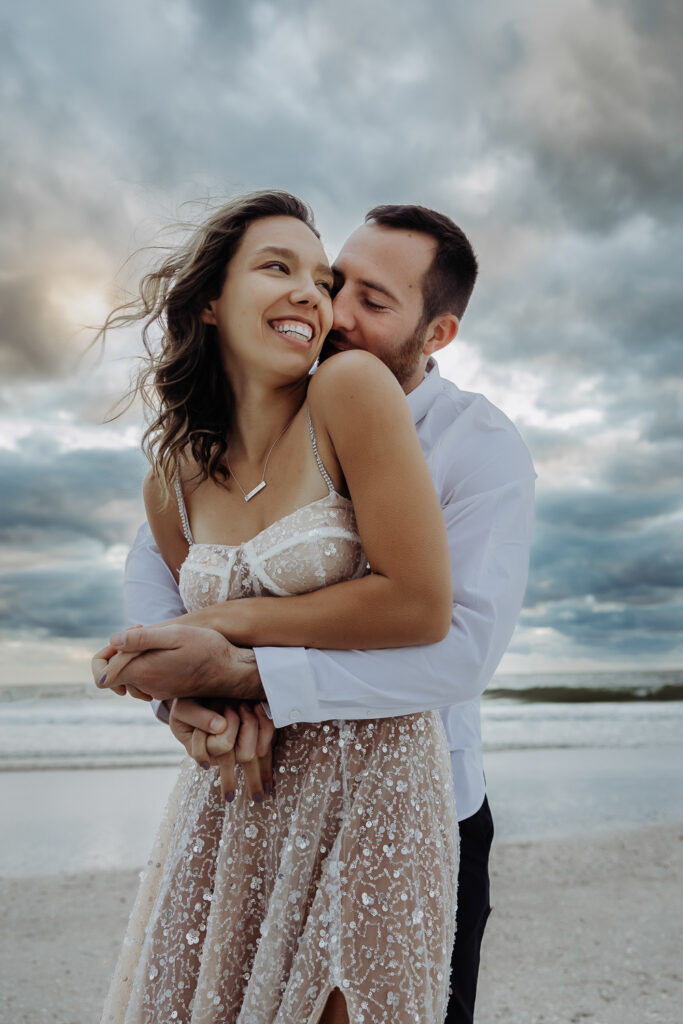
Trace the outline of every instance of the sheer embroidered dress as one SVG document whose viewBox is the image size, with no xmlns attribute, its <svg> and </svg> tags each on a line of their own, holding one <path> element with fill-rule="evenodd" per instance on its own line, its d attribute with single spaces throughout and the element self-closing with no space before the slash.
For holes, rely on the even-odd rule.
<svg viewBox="0 0 683 1024">
<path fill-rule="evenodd" d="M 316 1024 L 333 987 L 343 991 L 351 1024 L 442 1024 L 445 1017 L 455 917 L 457 873 L 457 832 L 447 741 L 437 711 L 394 718 L 295 724 L 279 730 L 274 754 L 275 792 L 260 806 L 249 801 L 240 772 L 234 803 L 222 802 L 217 769 L 202 771 L 189 757 L 183 764 L 145 870 L 102 1017 L 105 1024 Z M 318 453 L 309 417 L 314 453 L 330 493 L 290 514 L 241 545 L 194 544 L 178 485 L 179 506 L 190 551 L 180 573 L 180 590 L 188 610 L 242 596 L 298 594 L 364 574 L 366 563 L 350 501 L 336 492 Z"/>
</svg>

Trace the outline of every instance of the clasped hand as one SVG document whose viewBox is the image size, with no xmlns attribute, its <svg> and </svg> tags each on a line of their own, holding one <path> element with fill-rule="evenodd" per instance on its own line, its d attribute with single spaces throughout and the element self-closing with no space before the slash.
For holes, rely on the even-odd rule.
<svg viewBox="0 0 683 1024">
<path fill-rule="evenodd" d="M 251 799 L 258 803 L 272 791 L 273 779 L 272 753 L 277 731 L 259 701 L 251 706 L 243 702 L 221 706 L 220 713 L 194 700 L 174 698 L 170 708 L 169 725 L 173 734 L 183 745 L 190 756 L 205 770 L 217 765 L 220 769 L 221 788 L 224 799 L 231 803 L 236 791 L 235 773 L 236 765 L 240 764 L 244 773 L 247 791 Z"/>
<path fill-rule="evenodd" d="M 254 681 L 253 653 L 235 647 L 213 630 L 191 626 L 165 626 L 135 627 L 112 638 L 111 642 L 95 654 L 91 664 L 95 684 L 121 695 L 128 694 L 142 700 L 163 699 L 169 710 L 169 724 L 173 734 L 202 768 L 219 767 L 223 797 L 229 802 L 234 798 L 236 764 L 242 765 L 249 797 L 259 804 L 273 787 L 272 753 L 277 731 L 257 698 L 263 693 L 260 681 Z"/>
</svg>

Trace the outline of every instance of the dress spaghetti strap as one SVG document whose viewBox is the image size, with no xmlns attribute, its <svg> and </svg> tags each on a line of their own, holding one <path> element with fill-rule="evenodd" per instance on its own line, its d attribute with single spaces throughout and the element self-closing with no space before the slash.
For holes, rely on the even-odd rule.
<svg viewBox="0 0 683 1024">
<path fill-rule="evenodd" d="M 307 410 L 309 429 L 312 445 L 317 464 L 321 474 L 329 490 L 330 494 L 336 494 L 333 482 L 323 463 L 318 450 L 317 442 L 311 418 L 310 407 Z"/>
<path fill-rule="evenodd" d="M 179 476 L 177 475 L 174 481 L 174 486 L 184 535 L 189 545 L 194 545 L 194 540 L 192 534 Z M 307 409 L 309 431 L 313 450 L 319 470 L 328 488 L 330 494 L 337 494 L 332 480 L 319 454 L 315 432 L 313 426 L 310 409 Z"/>
<path fill-rule="evenodd" d="M 179 476 L 176 476 L 174 484 L 183 531 L 185 537 L 189 545 L 193 545 L 194 542 L 189 523 L 188 517 L 181 486 Z"/>
</svg>

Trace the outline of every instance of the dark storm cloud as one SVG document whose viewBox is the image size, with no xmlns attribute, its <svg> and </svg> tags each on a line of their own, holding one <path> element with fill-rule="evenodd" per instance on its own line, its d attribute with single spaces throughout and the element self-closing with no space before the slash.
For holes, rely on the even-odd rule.
<svg viewBox="0 0 683 1024">
<path fill-rule="evenodd" d="M 0 38 L 0 77 L 7 145 L 0 171 L 0 302 L 0 374 L 4 385 L 17 381 L 36 385 L 28 417 L 69 410 L 81 425 L 96 423 L 110 403 L 100 384 L 85 389 L 70 360 L 79 345 L 56 298 L 76 281 L 106 293 L 127 254 L 155 237 L 160 222 L 176 219 L 182 200 L 275 185 L 288 188 L 311 201 L 328 242 L 338 244 L 376 202 L 419 202 L 446 210 L 470 233 L 481 259 L 481 277 L 461 331 L 494 381 L 506 383 L 514 369 L 535 376 L 534 404 L 549 426 L 523 425 L 540 470 L 537 538 L 523 623 L 554 628 L 580 649 L 674 650 L 683 558 L 674 525 L 681 510 L 683 310 L 679 269 L 683 260 L 682 6 L 672 0 L 593 0 L 541 5 L 532 0 L 476 7 L 431 0 L 421 5 L 300 0 L 290 4 L 178 0 L 141 5 L 125 0 L 112 9 L 73 0 L 53 6 L 31 0 L 16 9 Z M 0 451 L 0 544 L 46 558 L 1 577 L 5 603 L 54 636 L 100 635 L 117 607 L 116 574 L 104 560 L 107 547 L 132 539 L 144 462 L 134 450 L 68 452 L 33 436 L 15 452 Z M 65 608 L 43 596 L 59 583 L 56 556 L 82 557 L 68 575 Z M 579 410 L 596 415 L 566 428 L 557 421 Z M 8 388 L 0 410 L 18 408 Z"/>
<path fill-rule="evenodd" d="M 681 626 L 683 619 L 683 601 L 672 602 L 666 605 L 646 606 L 603 607 L 584 600 L 549 605 L 541 611 L 523 611 L 520 623 L 526 627 L 551 629 L 572 642 L 577 653 L 601 658 L 610 657 L 621 659 L 627 656 L 640 657 L 650 655 L 657 657 L 680 654 Z M 529 648 L 533 652 L 533 640 Z"/>
<path fill-rule="evenodd" d="M 124 623 L 122 597 L 121 572 L 99 562 L 92 563 L 72 561 L 47 568 L 34 568 L 0 575 L 0 612 L 3 632 L 19 639 L 29 634 L 41 639 L 50 637 L 73 638 L 103 638 Z"/>
<path fill-rule="evenodd" d="M 140 494 L 145 461 L 138 451 L 79 450 L 63 453 L 43 437 L 24 440 L 16 451 L 0 450 L 0 564 L 13 566 L 0 574 L 0 617 L 3 633 L 14 636 L 89 638 L 105 636 L 123 623 L 122 568 L 111 566 L 106 551 L 113 545 L 129 545 L 143 515 Z"/>
<path fill-rule="evenodd" d="M 663 493 L 630 491 L 623 489 L 612 491 L 588 491 L 568 490 L 543 494 L 537 502 L 536 518 L 537 522 L 556 529 L 572 529 L 578 534 L 584 531 L 634 533 L 650 522 L 673 513 L 680 507 L 681 495 L 676 489 Z"/>
<path fill-rule="evenodd" d="M 125 3 L 115 18 L 74 2 L 43 13 L 41 32 L 31 22 L 13 35 L 11 69 L 23 125 L 33 126 L 13 162 L 9 186 L 27 174 L 39 182 L 37 210 L 59 206 L 73 222 L 69 230 L 54 210 L 46 220 L 58 231 L 93 234 L 124 256 L 136 211 L 126 210 L 125 193 L 136 182 L 155 182 L 155 189 L 180 186 L 187 197 L 209 187 L 216 192 L 280 183 L 302 192 L 341 236 L 374 201 L 413 199 L 446 207 L 475 232 L 481 222 L 526 223 L 547 234 L 532 265 L 508 271 L 506 288 L 496 291 L 483 278 L 473 308 L 493 315 L 470 323 L 489 357 L 532 360 L 552 370 L 552 352 L 560 364 L 611 366 L 623 345 L 647 335 L 653 371 L 676 352 L 667 342 L 680 319 L 675 274 L 681 247 L 665 240 L 660 252 L 648 250 L 647 277 L 669 265 L 668 281 L 657 296 L 633 286 L 646 269 L 619 257 L 622 246 L 605 240 L 594 253 L 571 244 L 571 231 L 593 233 L 605 215 L 612 225 L 649 209 L 619 183 L 629 175 L 631 149 L 658 168 L 679 137 L 652 98 L 676 86 L 673 48 L 666 49 L 675 11 L 637 27 L 638 7 L 580 4 L 580 16 L 527 3 L 479 13 L 432 2 L 432 20 L 420 8 L 352 3 L 343 10 L 329 2 L 280 6 L 207 3 L 150 7 L 144 16 Z M 501 167 L 491 207 L 479 212 L 460 182 L 484 161 Z M 657 203 L 668 203 L 664 219 L 681 209 L 680 173 L 668 191 L 652 186 Z M 571 245 L 557 236 L 557 215 L 571 202 L 571 215 L 562 214 Z M 36 203 L 35 189 L 13 205 L 25 217 Z M 600 180 L 615 179 L 616 211 Z M 50 161 L 37 160 L 38 141 L 49 143 Z M 111 175 L 119 190 L 88 186 Z M 608 146 L 606 135 L 622 140 L 621 148 Z M 73 180 L 73 167 L 82 163 L 83 173 Z"/>
<path fill-rule="evenodd" d="M 487 356 L 492 360 L 535 366 L 548 376 L 547 400 L 557 409 L 566 388 L 554 388 L 556 376 L 590 376 L 605 383 L 604 402 L 617 397 L 620 388 L 629 384 L 629 374 L 639 386 L 648 378 L 656 383 L 672 376 L 683 377 L 683 345 L 681 341 L 683 302 L 678 270 L 683 260 L 680 224 L 667 227 L 642 224 L 629 227 L 618 237 L 593 243 L 575 234 L 559 235 L 541 248 L 542 259 L 499 281 L 484 281 L 473 328 Z"/>
<path fill-rule="evenodd" d="M 525 55 L 506 76 L 506 103 L 488 106 L 487 118 L 492 136 L 528 161 L 534 178 L 536 203 L 547 213 L 546 195 L 552 195 L 555 219 L 559 213 L 589 232 L 608 230 L 635 211 L 666 221 L 672 208 L 680 209 L 683 154 L 680 137 L 683 84 L 680 75 L 680 42 L 683 30 L 680 5 L 662 4 L 657 17 L 643 18 L 641 4 L 584 2 L 574 5 L 526 6 L 530 16 L 515 29 L 522 35 L 518 48 Z"/>
<path fill-rule="evenodd" d="M 141 513 L 141 485 L 145 470 L 145 461 L 138 450 L 113 451 L 100 449 L 71 451 L 64 454 L 42 437 L 22 441 L 15 452 L 0 448 L 0 492 L 4 496 L 0 505 L 0 545 L 48 552 L 60 545 L 77 541 L 98 543 L 102 548 L 132 540 L 133 530 Z"/>
<path fill-rule="evenodd" d="M 581 496 L 574 492 L 566 491 L 550 496 L 540 495 L 537 508 L 537 528 L 526 600 L 525 624 L 537 626 L 550 626 L 575 639 L 581 628 L 602 618 L 614 630 L 617 623 L 639 623 L 639 629 L 648 630 L 648 623 L 658 622 L 657 631 L 671 633 L 670 642 L 680 641 L 682 619 L 677 611 L 683 591 L 683 536 L 671 525 L 680 506 L 680 493 L 651 494 L 593 493 Z"/>
</svg>

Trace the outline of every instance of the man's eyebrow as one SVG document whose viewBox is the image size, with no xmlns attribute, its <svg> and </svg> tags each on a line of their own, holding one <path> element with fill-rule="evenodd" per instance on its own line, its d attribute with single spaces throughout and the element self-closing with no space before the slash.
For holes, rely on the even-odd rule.
<svg viewBox="0 0 683 1024">
<path fill-rule="evenodd" d="M 361 279 L 357 282 L 362 286 L 386 296 L 391 301 L 397 305 L 401 305 L 400 301 L 391 291 L 381 284 L 365 279 Z M 346 280 L 346 276 L 339 267 L 333 265 L 332 269 L 334 274 L 336 284 Z"/>
<path fill-rule="evenodd" d="M 380 293 L 386 296 L 393 302 L 398 305 L 400 304 L 399 299 L 385 287 L 378 283 L 363 279 L 359 283 L 369 289 Z"/>
<path fill-rule="evenodd" d="M 256 250 L 256 255 L 260 257 L 267 253 L 271 253 L 293 261 L 298 259 L 297 254 L 291 249 L 269 245 Z M 316 273 L 322 273 L 331 279 L 333 276 L 332 269 L 326 264 L 321 263 L 316 266 Z"/>
</svg>

